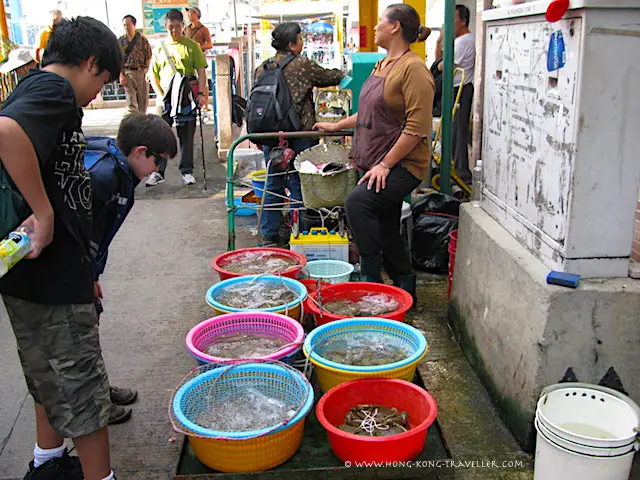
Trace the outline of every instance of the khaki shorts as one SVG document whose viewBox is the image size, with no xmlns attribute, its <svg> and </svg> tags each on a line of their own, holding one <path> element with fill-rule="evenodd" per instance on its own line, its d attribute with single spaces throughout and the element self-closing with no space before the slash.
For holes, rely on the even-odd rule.
<svg viewBox="0 0 640 480">
<path fill-rule="evenodd" d="M 37 403 L 43 406 L 52 427 L 63 437 L 74 438 L 96 432 L 107 425 L 111 406 L 108 380 L 100 346 L 96 308 L 94 304 L 58 305 L 37 304 L 7 296 L 3 297 L 17 342 L 18 350 L 29 392 Z"/>
</svg>

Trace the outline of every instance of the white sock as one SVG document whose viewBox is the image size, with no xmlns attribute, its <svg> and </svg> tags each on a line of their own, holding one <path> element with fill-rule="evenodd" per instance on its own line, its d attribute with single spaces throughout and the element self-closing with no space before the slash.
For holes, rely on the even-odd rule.
<svg viewBox="0 0 640 480">
<path fill-rule="evenodd" d="M 53 459 L 62 457 L 63 454 L 66 448 L 64 444 L 59 447 L 51 449 L 43 449 L 39 447 L 36 442 L 34 449 L 34 467 L 37 468 L 48 461 Z"/>
<path fill-rule="evenodd" d="M 102 480 L 114 480 L 114 474 L 112 470 L 110 474 L 111 475 L 109 475 Z"/>
</svg>

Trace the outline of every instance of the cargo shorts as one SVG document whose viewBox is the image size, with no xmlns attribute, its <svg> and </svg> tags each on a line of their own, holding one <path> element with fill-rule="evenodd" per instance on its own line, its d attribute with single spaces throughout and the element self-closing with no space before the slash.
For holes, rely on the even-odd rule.
<svg viewBox="0 0 640 480">
<path fill-rule="evenodd" d="M 101 352 L 99 338 L 98 319 L 95 304 L 49 305 L 30 302 L 2 295 L 17 342 L 18 352 L 29 392 L 37 403 L 43 406 L 50 424 L 64 438 L 75 438 L 96 432 L 107 425 L 111 406 L 108 378 Z"/>
</svg>

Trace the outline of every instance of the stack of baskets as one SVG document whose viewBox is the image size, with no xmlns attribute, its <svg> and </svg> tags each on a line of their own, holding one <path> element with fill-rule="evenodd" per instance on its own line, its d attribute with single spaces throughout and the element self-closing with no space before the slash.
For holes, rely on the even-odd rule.
<svg viewBox="0 0 640 480">
<path fill-rule="evenodd" d="M 302 441 L 305 419 L 313 405 L 314 392 L 306 377 L 299 372 L 279 362 L 258 362 L 254 361 L 229 365 L 213 365 L 200 367 L 184 378 L 172 397 L 170 408 L 170 416 L 174 430 L 188 436 L 195 455 L 202 463 L 215 470 L 226 472 L 249 472 L 266 470 L 282 464 L 294 455 Z M 198 417 L 214 404 L 227 401 L 248 388 L 255 389 L 273 399 L 298 406 L 294 416 L 288 421 L 259 430 L 240 432 L 227 432 L 208 429 L 198 424 Z"/>
<path fill-rule="evenodd" d="M 307 295 L 307 291 L 304 285 L 296 280 L 282 276 L 268 275 L 255 275 L 251 276 L 243 276 L 222 281 L 211 287 L 207 292 L 205 298 L 207 303 L 214 311 L 218 316 L 227 313 L 237 313 L 252 310 L 243 308 L 238 308 L 223 304 L 219 299 L 219 295 L 228 287 L 234 285 L 246 284 L 248 286 L 250 282 L 258 281 L 262 283 L 266 283 L 276 285 L 284 285 L 296 296 L 293 300 L 281 306 L 253 310 L 254 311 L 278 313 L 295 319 L 300 320 L 302 315 L 302 305 Z"/>
</svg>

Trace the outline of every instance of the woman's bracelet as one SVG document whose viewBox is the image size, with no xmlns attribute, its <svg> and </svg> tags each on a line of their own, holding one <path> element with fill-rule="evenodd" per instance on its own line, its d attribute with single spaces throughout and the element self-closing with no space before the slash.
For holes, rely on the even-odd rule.
<svg viewBox="0 0 640 480">
<path fill-rule="evenodd" d="M 380 165 L 384 167 L 386 169 L 390 171 L 391 169 L 391 167 L 387 166 L 384 162 L 383 160 L 381 163 L 380 161 Z"/>
</svg>

